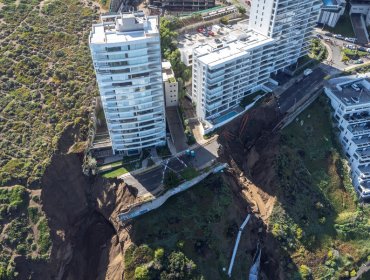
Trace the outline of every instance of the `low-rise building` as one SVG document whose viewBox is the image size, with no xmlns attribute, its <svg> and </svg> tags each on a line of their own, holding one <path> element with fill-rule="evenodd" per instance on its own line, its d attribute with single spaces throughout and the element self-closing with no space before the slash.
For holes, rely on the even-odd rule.
<svg viewBox="0 0 370 280">
<path fill-rule="evenodd" d="M 343 14 L 345 10 L 345 6 L 346 4 L 345 0 L 323 0 L 323 6 L 322 6 L 318 20 L 318 23 L 322 24 L 325 26 L 335 27 L 339 19 Z"/>
<path fill-rule="evenodd" d="M 330 99 L 334 118 L 339 130 L 339 138 L 350 165 L 353 184 L 361 198 L 370 198 L 370 79 L 364 77 L 349 76 L 332 79 L 326 82 L 325 89 L 325 93 Z"/>
<path fill-rule="evenodd" d="M 173 70 L 172 70 L 170 62 L 166 61 L 165 61 L 163 62 L 162 63 L 162 74 L 164 86 L 165 100 L 166 107 L 178 106 L 178 83 L 176 80 Z"/>
</svg>

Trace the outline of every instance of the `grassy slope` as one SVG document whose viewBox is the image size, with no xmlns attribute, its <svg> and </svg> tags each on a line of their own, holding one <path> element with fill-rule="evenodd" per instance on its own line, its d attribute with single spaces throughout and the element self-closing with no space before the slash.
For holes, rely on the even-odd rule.
<svg viewBox="0 0 370 280">
<path fill-rule="evenodd" d="M 280 239 L 283 247 L 293 258 L 294 262 L 300 265 L 305 264 L 311 268 L 315 278 L 329 279 L 333 276 L 345 275 L 356 268 L 356 262 L 365 260 L 370 253 L 370 235 L 368 230 L 370 226 L 368 217 L 369 209 L 362 209 L 357 205 L 352 185 L 331 124 L 329 109 L 326 98 L 322 97 L 301 114 L 296 121 L 283 130 L 281 140 L 280 155 L 278 161 L 278 172 L 280 180 L 281 190 L 278 201 L 271 218 L 271 227 L 273 234 Z"/>
<path fill-rule="evenodd" d="M 231 191 L 223 182 L 220 176 L 214 176 L 182 194 L 171 199 L 157 211 L 153 211 L 137 219 L 133 227 L 132 240 L 136 245 L 147 244 L 154 249 L 160 247 L 165 249 L 166 254 L 178 250 L 183 251 L 187 257 L 194 261 L 198 268 L 199 272 L 207 279 L 228 279 L 222 271 L 222 267 L 228 267 L 229 259 L 240 220 L 246 213 L 239 213 L 236 205 L 232 201 L 232 196 Z M 251 260 L 245 254 L 241 254 L 237 259 L 233 272 L 234 279 L 242 279 L 246 274 Z M 126 276 L 128 280 L 134 272 L 126 270 Z"/>
<path fill-rule="evenodd" d="M 3 39 L 0 48 L 0 74 L 2 81 L 0 85 L 1 98 L 0 103 L 0 129 L 1 133 L 0 154 L 0 185 L 7 185 L 16 182 L 26 185 L 37 184 L 50 160 L 51 156 L 57 145 L 58 140 L 65 127 L 71 124 L 80 123 L 85 130 L 87 121 L 79 122 L 87 116 L 92 97 L 96 92 L 93 69 L 87 44 L 88 32 L 95 14 L 91 8 L 85 7 L 76 0 L 61 1 L 57 0 L 45 3 L 41 11 L 39 4 L 40 0 L 25 1 L 21 0 L 18 7 L 13 0 L 9 0 L 0 10 L 1 25 L 0 34 Z"/>
<path fill-rule="evenodd" d="M 43 8 L 40 7 L 41 0 L 0 0 L 0 95 L 0 186 L 20 183 L 27 187 L 32 184 L 35 189 L 39 186 L 40 179 L 54 152 L 61 134 L 67 125 L 79 124 L 83 135 L 87 128 L 86 119 L 92 97 L 96 94 L 96 90 L 92 65 L 87 44 L 88 33 L 96 12 L 76 0 L 63 0 L 43 1 Z M 14 274 L 14 265 L 10 258 L 15 255 L 22 255 L 28 258 L 39 258 L 48 259 L 50 250 L 49 228 L 39 203 L 39 191 L 22 191 L 21 200 L 13 193 L 17 188 L 0 189 L 0 279 L 11 279 Z"/>
</svg>

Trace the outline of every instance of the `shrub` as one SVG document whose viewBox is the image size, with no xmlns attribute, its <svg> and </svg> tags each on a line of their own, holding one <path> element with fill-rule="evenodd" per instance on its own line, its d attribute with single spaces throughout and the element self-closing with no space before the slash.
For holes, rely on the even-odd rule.
<svg viewBox="0 0 370 280">
<path fill-rule="evenodd" d="M 147 267 L 144 265 L 136 267 L 135 272 L 135 279 L 138 280 L 148 280 L 150 279 L 149 275 L 149 271 Z"/>
<path fill-rule="evenodd" d="M 304 265 L 302 265 L 299 267 L 299 271 L 301 275 L 304 279 L 309 279 L 309 278 L 311 275 L 311 270 L 308 266 Z"/>
</svg>

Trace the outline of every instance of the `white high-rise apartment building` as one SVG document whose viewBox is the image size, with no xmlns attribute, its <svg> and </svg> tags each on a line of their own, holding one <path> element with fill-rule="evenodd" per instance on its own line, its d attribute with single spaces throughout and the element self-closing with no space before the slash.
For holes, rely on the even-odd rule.
<svg viewBox="0 0 370 280">
<path fill-rule="evenodd" d="M 310 46 L 310 39 L 312 35 L 313 28 L 317 21 L 322 4 L 322 0 L 253 0 L 251 6 L 249 26 L 255 31 L 275 39 L 275 55 L 273 63 L 273 71 L 280 70 L 297 62 L 298 58 L 307 54 Z"/>
<path fill-rule="evenodd" d="M 113 152 L 128 155 L 140 152 L 141 148 L 164 145 L 166 136 L 165 113 L 162 78 L 160 40 L 158 26 L 158 19 L 155 15 L 147 17 L 142 14 L 128 14 L 101 16 L 101 22 L 93 25 L 89 40 L 90 47 L 103 107 L 111 141 Z"/>
<path fill-rule="evenodd" d="M 197 115 L 203 125 L 204 133 L 208 133 L 209 131 L 226 123 L 242 113 L 245 108 L 240 108 L 239 103 L 245 97 L 264 87 L 269 82 L 274 83 L 270 78 L 270 74 L 296 63 L 299 57 L 306 55 L 309 50 L 313 28 L 316 23 L 322 4 L 322 0 L 253 0 L 250 13 L 249 26 L 237 25 L 230 29 L 220 30 L 223 36 L 218 36 L 214 39 L 205 39 L 203 44 L 195 46 L 193 50 L 193 80 L 192 99 L 196 104 Z"/>
</svg>

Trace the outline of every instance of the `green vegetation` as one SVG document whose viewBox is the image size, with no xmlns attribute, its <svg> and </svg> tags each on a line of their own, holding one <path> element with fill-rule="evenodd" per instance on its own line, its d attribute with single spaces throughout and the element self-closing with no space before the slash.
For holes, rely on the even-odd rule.
<svg viewBox="0 0 370 280">
<path fill-rule="evenodd" d="M 185 180 L 190 180 L 200 175 L 198 171 L 194 168 L 192 167 L 188 167 L 186 168 L 180 173 L 181 177 Z"/>
<path fill-rule="evenodd" d="M 348 48 L 343 48 L 342 51 L 342 61 L 345 62 L 351 60 L 356 60 L 362 57 L 364 57 L 368 55 L 368 53 L 363 51 L 354 50 L 346 49 Z"/>
<path fill-rule="evenodd" d="M 54 152 L 57 148 L 58 141 L 65 128 L 72 125 L 80 125 L 82 139 L 87 132 L 86 121 L 82 122 L 76 120 L 86 119 L 92 97 L 97 93 L 94 83 L 94 74 L 87 44 L 88 31 L 95 16 L 94 11 L 77 0 L 55 1 L 48 2 L 40 9 L 39 4 L 40 0 L 29 1 L 21 0 L 18 6 L 14 1 L 2 1 L 4 6 L 0 10 L 0 73 L 1 79 L 0 88 L 1 98 L 0 102 L 2 139 L 0 147 L 0 185 L 10 185 L 17 182 L 23 185 L 37 185 Z"/>
<path fill-rule="evenodd" d="M 175 187 L 179 185 L 181 181 L 181 179 L 178 174 L 171 170 L 167 170 L 164 176 L 163 184 L 165 188 L 166 189 L 170 189 Z"/>
<path fill-rule="evenodd" d="M 186 257 L 182 251 L 174 251 L 166 255 L 163 248 L 160 248 L 155 251 L 156 253 L 159 249 L 161 253 L 161 257 L 158 258 L 151 248 L 148 245 L 144 244 L 138 247 L 135 245 L 131 245 L 125 253 L 125 279 L 145 280 L 156 279 L 198 279 L 194 278 L 198 275 L 194 262 Z"/>
<path fill-rule="evenodd" d="M 311 273 L 314 279 L 337 279 L 348 276 L 352 270 L 356 270 L 358 265 L 365 261 L 370 252 L 370 222 L 369 218 L 370 208 L 359 206 L 351 181 L 347 164 L 332 128 L 329 105 L 326 97 L 321 96 L 291 124 L 283 130 L 280 142 L 280 151 L 277 160 L 277 170 L 280 186 L 278 201 L 275 206 L 270 221 L 270 229 L 272 233 L 280 242 L 283 249 L 292 257 L 294 262 L 300 269 L 301 277 L 309 278 Z M 294 277 L 293 271 L 290 277 Z M 289 271 L 289 266 L 285 269 Z"/>
<path fill-rule="evenodd" d="M 99 168 L 103 173 L 104 168 L 109 168 L 109 171 L 104 172 L 102 175 L 105 178 L 116 178 L 131 171 L 138 169 L 142 167 L 142 160 L 143 162 L 145 156 L 144 153 L 143 153 L 138 156 L 137 155 L 124 157 L 123 160 L 115 162 L 105 165 L 99 167 Z"/>
<path fill-rule="evenodd" d="M 63 132 L 69 127 L 75 127 L 80 131 L 75 140 L 82 141 L 86 138 L 88 130 L 87 118 L 92 98 L 97 94 L 88 44 L 89 31 L 96 14 L 92 8 L 77 0 L 50 1 L 32 0 L 2 0 L 0 4 L 0 110 L 1 114 L 0 121 L 1 140 L 0 149 L 0 279 L 9 279 L 16 278 L 17 274 L 14 270 L 14 257 L 19 254 L 25 259 L 34 258 L 48 260 L 51 245 L 49 230 L 45 216 L 41 209 L 39 195 L 33 195 L 30 202 L 29 195 L 32 191 L 20 186 L 1 188 L 18 184 L 34 189 L 40 187 L 41 178 L 50 162 L 53 154 L 58 148 L 58 142 Z"/>
<path fill-rule="evenodd" d="M 170 62 L 176 78 L 181 82 L 191 80 L 191 67 L 186 67 L 186 65 L 181 61 L 180 57 L 180 53 L 176 45 L 176 41 L 178 34 L 175 30 L 179 27 L 179 23 L 177 18 L 172 18 L 160 17 L 160 26 L 161 46 L 162 54 L 164 58 Z"/>
<path fill-rule="evenodd" d="M 137 218 L 131 229 L 132 242 L 136 245 L 125 253 L 125 270 L 128 274 L 127 280 L 133 279 L 134 267 L 144 265 L 149 268 L 150 279 L 229 279 L 221 269 L 228 266 L 235 239 L 242 217 L 246 213 L 241 213 L 230 189 L 223 180 L 221 175 L 213 175 L 179 196 L 172 197 L 160 208 Z M 252 259 L 249 254 L 238 254 L 233 271 L 233 279 L 244 279 Z M 158 259 L 162 260 L 158 266 L 167 269 L 166 274 L 170 274 L 168 270 L 176 269 L 179 274 L 179 278 L 155 278 L 157 274 L 151 274 L 157 264 Z M 136 263 L 134 256 L 134 247 L 148 246 L 152 250 L 146 250 L 149 254 L 144 262 Z M 185 262 L 192 268 L 196 265 L 194 277 L 183 276 L 181 267 Z M 178 264 L 174 265 L 176 259 Z"/>
<path fill-rule="evenodd" d="M 327 50 L 325 46 L 323 45 L 319 39 L 315 38 L 316 39 L 312 39 L 311 44 L 311 50 L 310 57 L 316 60 L 317 61 L 323 61 L 327 56 Z"/>
<path fill-rule="evenodd" d="M 42 219 L 39 223 L 37 227 L 37 228 L 39 231 L 39 237 L 37 241 L 38 244 L 40 249 L 40 252 L 42 255 L 47 253 L 50 247 L 51 247 L 50 232 L 47 223 L 46 219 Z"/>
<path fill-rule="evenodd" d="M 3 218 L 10 217 L 10 215 L 20 210 L 25 207 L 27 202 L 28 196 L 28 194 L 25 188 L 21 186 L 16 186 L 10 189 L 1 189 L 0 187 L 0 222 L 1 222 Z"/>
<path fill-rule="evenodd" d="M 243 15 L 245 15 L 246 11 L 246 9 L 245 8 L 241 6 L 237 6 L 238 12 Z"/>
</svg>

